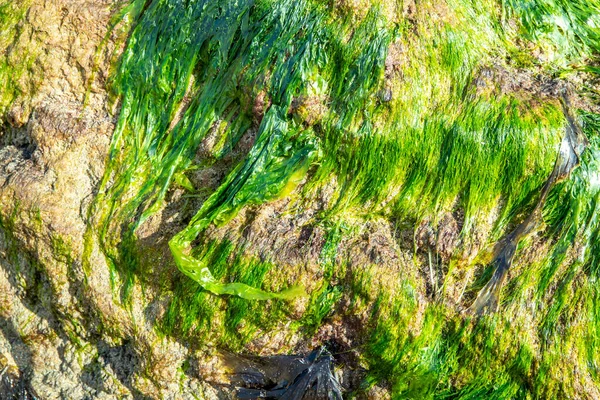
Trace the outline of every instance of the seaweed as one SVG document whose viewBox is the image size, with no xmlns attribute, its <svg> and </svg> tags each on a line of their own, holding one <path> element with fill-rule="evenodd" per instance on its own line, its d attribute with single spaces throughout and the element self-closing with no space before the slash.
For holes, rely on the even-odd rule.
<svg viewBox="0 0 600 400">
<path fill-rule="evenodd" d="M 105 174 L 91 213 L 96 219 L 95 227 L 103 250 L 118 271 L 122 268 L 118 260 L 129 250 L 122 248 L 127 241 L 116 241 L 115 237 L 130 236 L 147 218 L 158 210 L 174 177 L 189 167 L 199 144 L 216 123 L 225 123 L 223 135 L 234 142 L 249 128 L 250 120 L 242 91 L 247 86 L 256 92 L 266 91 L 271 103 L 258 128 L 256 142 L 245 160 L 230 173 L 216 192 L 207 199 L 188 226 L 169 241 L 175 261 L 182 272 L 216 294 L 233 294 L 252 299 L 288 298 L 302 295 L 303 291 L 297 287 L 278 293 L 269 293 L 241 284 L 225 284 L 215 281 L 209 269 L 189 254 L 191 243 L 210 224 L 224 224 L 244 206 L 261 203 L 288 195 L 304 177 L 320 148 L 314 130 L 288 115 L 293 101 L 314 90 L 327 90 L 338 95 L 339 123 L 350 124 L 380 76 L 390 35 L 368 29 L 381 18 L 375 9 L 357 30 L 349 44 L 342 44 L 342 32 L 330 29 L 322 9 L 308 1 L 279 3 L 274 7 L 267 7 L 268 2 L 241 1 L 218 5 L 211 2 L 198 0 L 188 2 L 152 1 L 141 14 L 130 12 L 137 20 L 113 81 L 116 94 L 122 97 L 122 109 L 112 142 Z M 185 95 L 192 97 L 178 121 L 174 116 L 181 112 Z M 370 42 L 368 52 L 356 52 L 361 42 Z M 322 76 L 335 78 L 328 87 Z M 332 48 L 340 54 L 328 55 L 325 48 Z M 123 272 L 127 277 L 135 267 L 128 266 Z"/>
<path fill-rule="evenodd" d="M 91 210 L 91 228 L 124 287 L 143 277 L 146 271 L 133 258 L 136 229 L 161 209 L 176 181 L 179 191 L 211 191 L 182 231 L 168 239 L 179 271 L 164 325 L 164 332 L 238 351 L 261 330 L 263 334 L 282 322 L 310 337 L 330 318 L 362 318 L 358 334 L 366 339 L 357 350 L 369 370 L 363 390 L 386 381 L 393 398 L 568 398 L 599 382 L 600 331 L 598 275 L 599 233 L 599 116 L 590 112 L 561 107 L 557 100 L 518 86 L 517 77 L 525 75 L 535 86 L 546 80 L 554 84 L 577 73 L 597 74 L 599 1 L 533 0 L 428 0 L 416 2 L 414 11 L 386 14 L 391 2 L 369 2 L 368 11 L 354 13 L 352 7 L 331 7 L 336 1 L 268 1 L 136 0 L 120 15 L 132 27 L 125 51 L 111 79 L 114 93 L 122 105 L 98 198 Z M 457 250 L 439 271 L 444 290 L 432 302 L 423 291 L 418 254 L 403 259 L 396 270 L 351 263 L 332 249 L 339 244 L 333 236 L 322 253 L 323 276 L 317 276 L 304 316 L 283 311 L 293 296 L 304 294 L 292 280 L 306 278 L 302 265 L 282 265 L 247 246 L 248 257 L 229 257 L 243 247 L 243 237 L 221 247 L 213 244 L 209 227 L 229 224 L 241 210 L 287 197 L 293 205 L 285 212 L 306 211 L 321 190 L 329 194 L 312 222 L 325 224 L 340 221 L 349 226 L 348 239 L 376 218 L 413 229 L 426 219 L 434 224 L 448 212 L 464 217 Z M 213 161 L 197 159 L 197 150 L 209 134 L 217 135 L 213 158 L 225 158 L 248 131 L 257 134 L 249 152 L 229 170 L 216 189 L 195 187 L 188 178 L 195 169 Z M 477 267 L 473 251 L 497 243 L 486 298 L 473 308 L 502 311 L 474 318 L 462 311 L 481 286 L 469 285 Z M 523 257 L 536 240 L 546 244 L 536 257 Z M 590 142 L 584 151 L 577 142 L 579 124 Z M 459 278 L 462 293 L 455 299 L 448 289 Z M 495 80 L 494 73 L 516 79 L 513 86 Z M 283 267 L 294 271 L 293 278 L 281 279 Z M 561 367 L 566 361 L 577 365 L 571 371 Z M 344 276 L 337 276 L 339 264 L 344 264 Z"/>
<path fill-rule="evenodd" d="M 491 279 L 479 292 L 475 301 L 470 308 L 470 312 L 480 315 L 498 310 L 500 293 L 512 263 L 519 241 L 539 225 L 541 214 L 551 189 L 560 181 L 568 178 L 571 173 L 580 163 L 580 159 L 588 144 L 588 140 L 572 115 L 570 103 L 565 91 L 562 92 L 561 102 L 566 120 L 565 132 L 553 170 L 542 188 L 536 205 L 532 211 L 513 231 L 494 246 L 492 264 L 495 268 Z"/>
</svg>

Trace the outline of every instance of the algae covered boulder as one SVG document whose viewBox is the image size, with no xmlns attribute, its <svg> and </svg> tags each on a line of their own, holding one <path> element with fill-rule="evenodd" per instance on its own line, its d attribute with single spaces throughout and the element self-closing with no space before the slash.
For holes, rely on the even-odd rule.
<svg viewBox="0 0 600 400">
<path fill-rule="evenodd" d="M 600 0 L 220 0 L 0 0 L 0 398 L 13 399 L 233 399 L 237 398 L 326 399 L 463 399 L 600 398 L 600 289 L 597 284 L 600 248 Z"/>
</svg>

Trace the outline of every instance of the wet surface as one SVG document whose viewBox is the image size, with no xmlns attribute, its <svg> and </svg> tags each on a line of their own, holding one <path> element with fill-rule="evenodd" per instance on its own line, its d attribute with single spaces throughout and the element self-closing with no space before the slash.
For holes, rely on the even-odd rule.
<svg viewBox="0 0 600 400">
<path fill-rule="evenodd" d="M 243 357 L 231 355 L 228 361 L 233 370 L 231 381 L 237 388 L 237 399 L 282 399 L 290 400 L 313 399 L 342 400 L 341 386 L 333 373 L 333 359 L 330 353 L 322 347 L 314 350 L 306 356 L 290 355 L 292 356 L 281 355 L 266 357 Z"/>
</svg>

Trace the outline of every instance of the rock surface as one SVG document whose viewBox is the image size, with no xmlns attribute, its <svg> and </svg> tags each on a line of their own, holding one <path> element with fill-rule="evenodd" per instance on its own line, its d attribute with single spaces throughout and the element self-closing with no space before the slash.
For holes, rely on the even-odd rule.
<svg viewBox="0 0 600 400">
<path fill-rule="evenodd" d="M 150 326 L 131 325 L 131 314 L 113 302 L 110 278 L 105 260 L 97 250 L 93 250 L 91 274 L 84 275 L 81 262 L 86 228 L 86 211 L 103 173 L 105 160 L 116 118 L 109 103 L 105 85 L 109 62 L 116 52 L 117 33 L 113 33 L 104 44 L 115 0 L 52 0 L 32 3 L 7 54 L 20 46 L 35 52 L 32 72 L 21 77 L 20 87 L 32 89 L 21 93 L 7 113 L 0 130 L 0 360 L 2 398 L 74 399 L 156 398 L 196 398 L 200 392 L 212 396 L 221 391 L 207 386 L 197 378 L 182 376 L 178 368 L 190 354 L 179 344 L 158 338 Z M 142 314 L 144 310 L 137 308 L 131 312 Z"/>
<path fill-rule="evenodd" d="M 0 127 L 0 391 L 2 399 L 91 399 L 155 398 L 166 399 L 232 398 L 232 388 L 224 387 L 219 357 L 190 349 L 172 339 L 157 335 L 154 325 L 165 299 L 157 297 L 151 285 L 144 293 L 139 285 L 135 285 L 130 308 L 123 307 L 115 297 L 106 260 L 96 242 L 91 246 L 89 271 L 84 271 L 87 210 L 95 195 L 104 171 L 105 160 L 119 109 L 110 103 L 106 83 L 110 63 L 118 54 L 123 43 L 118 31 L 107 34 L 113 9 L 119 2 L 112 0 L 50 0 L 33 2 L 15 33 L 14 42 L 4 50 L 7 57 L 16 50 L 28 49 L 33 60 L 31 69 L 20 77 L 19 94 L 8 109 Z M 151 221 L 139 231 L 140 245 L 159 255 L 152 261 L 174 270 L 166 242 L 181 226 L 181 215 L 176 215 L 171 229 L 163 230 L 171 219 L 167 210 L 154 219 L 160 231 L 153 230 Z M 224 174 L 215 170 L 217 182 Z M 179 202 L 171 202 L 176 214 Z M 245 153 L 243 138 L 240 152 Z"/>
<path fill-rule="evenodd" d="M 177 187 L 168 192 L 166 205 L 137 230 L 137 245 L 145 271 L 132 285 L 128 297 L 114 289 L 119 279 L 89 229 L 88 210 L 98 192 L 120 106 L 112 102 L 107 86 L 110 69 L 126 42 L 122 30 L 108 31 L 118 0 L 32 0 L 24 20 L 17 25 L 9 45 L 0 42 L 0 55 L 14 64 L 26 59 L 29 65 L 18 77 L 16 97 L 0 119 L 0 399 L 227 399 L 235 397 L 227 363 L 233 355 L 221 352 L 220 344 L 190 335 L 166 335 L 156 327 L 168 313 L 174 290 L 186 283 L 174 264 L 168 244 L 170 238 L 184 228 L 207 195 L 199 192 L 193 198 Z M 243 255 L 279 267 L 266 273 L 284 282 L 299 282 L 310 292 L 321 290 L 320 279 L 329 272 L 322 265 L 339 264 L 342 272 L 328 285 L 355 285 L 368 269 L 369 284 L 396 293 L 400 279 L 409 279 L 414 285 L 415 316 L 404 335 L 417 338 L 424 319 L 426 306 L 440 300 L 440 291 L 445 291 L 444 304 L 456 315 L 465 309 L 465 287 L 474 281 L 472 270 L 448 267 L 458 252 L 465 263 L 472 262 L 488 241 L 494 217 L 477 228 L 469 239 L 461 236 L 465 217 L 458 208 L 434 220 L 402 222 L 376 215 L 367 222 L 336 229 L 352 231 L 337 241 L 328 236 L 332 231 L 315 222 L 330 202 L 337 184 L 334 178 L 300 209 L 294 199 L 281 199 L 263 205 L 246 207 L 224 227 L 209 227 L 204 236 L 212 240 L 230 240 L 243 248 Z M 324 292 L 336 300 L 330 305 L 345 315 L 328 318 L 328 309 L 313 326 L 302 319 L 312 305 L 304 298 L 289 305 L 288 319 L 269 331 L 261 331 L 239 347 L 239 352 L 265 356 L 286 352 L 307 353 L 323 344 L 336 353 L 337 375 L 344 389 L 358 389 L 366 372 L 357 351 L 366 341 L 360 336 L 376 312 L 374 304 L 363 304 L 351 293 Z M 227 157 L 187 174 L 193 186 L 215 190 L 229 172 L 253 147 L 256 129 L 270 101 L 260 92 L 253 104 L 254 123 Z M 515 76 L 501 67 L 489 67 L 473 83 L 479 91 L 519 92 L 525 98 L 553 98 L 558 85 L 526 72 Z M 408 55 L 394 43 L 385 62 L 385 87 L 380 95 L 385 103 L 394 99 L 392 80 L 400 76 Z M 297 98 L 290 112 L 299 113 L 308 125 L 316 124 L 326 112 L 326 98 Z M 550 246 L 537 236 L 524 258 L 535 262 Z M 385 384 L 368 389 L 367 398 L 390 398 Z M 340 9 L 365 10 L 366 0 L 339 1 Z M 212 156 L 210 136 L 200 145 L 196 161 Z M 415 19 L 415 1 L 405 1 L 402 14 Z M 581 393 L 600 396 L 593 384 L 586 384 Z M 213 301 L 222 316 L 230 303 Z M 576 99 L 583 110 L 598 111 L 583 100 Z M 335 251 L 329 260 L 327 247 L 333 243 Z M 302 321 L 309 334 L 293 325 Z M 233 327 L 243 335 L 244 324 Z"/>
</svg>

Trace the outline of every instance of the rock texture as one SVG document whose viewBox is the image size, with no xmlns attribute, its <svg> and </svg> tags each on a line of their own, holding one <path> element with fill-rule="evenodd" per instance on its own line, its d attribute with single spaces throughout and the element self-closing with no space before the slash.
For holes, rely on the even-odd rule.
<svg viewBox="0 0 600 400">
<path fill-rule="evenodd" d="M 221 357 L 210 352 L 197 352 L 170 338 L 158 336 L 155 330 L 156 315 L 164 311 L 164 299 L 157 294 L 160 288 L 135 286 L 129 307 L 122 306 L 114 293 L 107 261 L 95 242 L 90 246 L 89 267 L 83 263 L 86 235 L 87 210 L 95 195 L 104 170 L 105 160 L 118 113 L 118 106 L 110 103 L 106 83 L 110 64 L 118 55 L 124 41 L 118 30 L 107 34 L 112 12 L 118 2 L 111 0 L 50 0 L 33 2 L 24 19 L 18 25 L 11 43 L 4 51 L 4 56 L 19 61 L 14 52 L 26 49 L 33 62 L 30 68 L 18 78 L 19 94 L 1 119 L 0 134 L 0 397 L 4 399 L 93 399 L 154 398 L 166 399 L 231 398 L 233 394 L 222 374 Z M 176 191 L 168 207 L 139 230 L 140 246 L 151 254 L 149 262 L 175 271 L 166 242 L 184 223 Z M 225 166 L 204 172 L 207 186 L 218 184 L 233 161 L 224 160 Z M 284 335 L 272 342 L 264 338 L 255 342 L 256 350 L 277 353 Z M 248 152 L 243 143 L 253 138 L 244 138 L 235 154 Z"/>
<path fill-rule="evenodd" d="M 6 51 L 7 58 L 16 47 L 29 49 L 34 59 L 32 69 L 21 77 L 22 90 L 3 120 L 0 132 L 0 389 L 3 398 L 73 399 L 158 398 L 196 398 L 204 392 L 209 398 L 220 390 L 204 386 L 197 378 L 182 376 L 178 369 L 189 355 L 180 344 L 159 339 L 150 326 L 132 326 L 131 313 L 113 303 L 110 279 L 105 261 L 96 248 L 91 255 L 93 266 L 86 278 L 81 262 L 86 228 L 86 211 L 103 173 L 105 159 L 116 117 L 111 111 L 105 86 L 109 62 L 117 52 L 118 32 L 114 32 L 104 42 L 115 2 L 110 0 L 52 0 L 33 3 L 18 28 L 14 42 Z M 144 313 L 136 308 L 133 313 Z"/>
<path fill-rule="evenodd" d="M 174 287 L 181 284 L 182 277 L 172 260 L 167 241 L 183 228 L 208 195 L 202 192 L 190 199 L 177 185 L 167 194 L 167 204 L 136 232 L 145 275 L 133 284 L 127 302 L 115 287 L 109 263 L 89 229 L 88 210 L 98 191 L 120 105 L 112 102 L 107 86 L 109 71 L 127 40 L 120 29 L 109 31 L 111 17 L 120 0 L 33 0 L 23 21 L 19 22 L 8 45 L 0 44 L 0 56 L 14 64 L 26 49 L 27 68 L 18 77 L 16 97 L 0 120 L 0 399 L 227 399 L 235 397 L 229 373 L 232 355 L 221 353 L 213 342 L 201 347 L 193 339 L 164 335 L 155 328 L 168 309 Z M 311 199 L 300 199 L 311 206 L 300 209 L 292 198 L 244 208 L 226 227 L 209 227 L 205 235 L 209 239 L 234 241 L 244 249 L 245 255 L 275 264 L 281 280 L 301 282 L 309 292 L 317 290 L 327 262 L 343 265 L 339 278 L 351 286 L 367 268 L 371 284 L 395 292 L 402 277 L 414 283 L 415 318 L 406 335 L 418 336 L 426 305 L 439 300 L 439 292 L 446 291 L 443 300 L 457 315 L 471 299 L 463 299 L 466 285 L 475 279 L 458 266 L 450 272 L 447 266 L 458 251 L 465 262 L 471 262 L 489 239 L 494 214 L 467 239 L 460 234 L 465 222 L 460 209 L 446 213 L 437 220 L 398 222 L 379 215 L 348 229 L 353 231 L 336 242 L 332 261 L 326 259 L 329 231 L 315 222 L 330 202 L 336 182 L 334 178 Z M 303 336 L 291 326 L 302 318 L 310 304 L 303 298 L 291 305 L 290 319 L 270 332 L 260 332 L 239 351 L 271 356 L 287 350 L 305 354 L 323 344 L 339 352 L 337 375 L 344 389 L 359 387 L 365 374 L 356 349 L 364 344 L 360 335 L 374 314 L 372 305 L 359 304 L 349 293 L 342 293 L 335 305 L 346 318 L 336 316 L 318 322 L 312 335 Z M 187 174 L 194 187 L 215 190 L 227 174 L 253 147 L 257 126 L 269 102 L 261 92 L 253 103 L 254 124 L 227 157 Z M 554 96 L 555 83 L 523 72 L 515 77 L 500 67 L 484 69 L 473 83 L 480 91 L 517 92 L 526 97 Z M 408 55 L 394 44 L 385 65 L 386 86 L 381 95 L 386 103 L 393 99 L 391 79 L 400 73 Z M 323 116 L 326 99 L 298 98 L 290 112 L 299 113 L 311 126 Z M 200 145 L 196 162 L 211 156 L 211 136 Z M 536 237 L 528 258 L 538 257 L 549 244 Z M 363 0 L 334 2 L 342 9 L 365 9 Z M 376 386 L 366 395 L 370 398 L 390 398 L 385 388 Z M 415 13 L 415 1 L 405 1 L 403 12 L 409 18 Z M 577 99 L 583 109 L 599 111 Z"/>
</svg>

